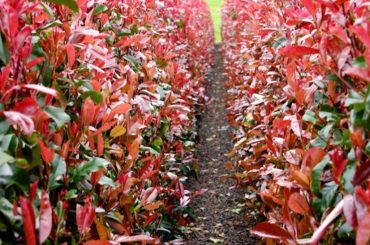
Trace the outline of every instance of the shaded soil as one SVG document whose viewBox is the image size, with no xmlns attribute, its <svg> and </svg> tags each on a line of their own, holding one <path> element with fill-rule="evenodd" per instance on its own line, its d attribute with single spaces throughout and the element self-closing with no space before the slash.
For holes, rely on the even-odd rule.
<svg viewBox="0 0 370 245">
<path fill-rule="evenodd" d="M 234 181 L 230 179 L 225 181 L 223 177 L 231 173 L 224 167 L 229 160 L 225 155 L 232 147 L 231 136 L 233 131 L 229 127 L 226 119 L 225 98 L 226 90 L 224 86 L 226 78 L 223 74 L 222 59 L 219 48 L 216 46 L 215 66 L 208 79 L 208 95 L 214 98 L 214 100 L 201 116 L 198 129 L 199 139 L 197 150 L 197 155 L 200 167 L 199 178 L 191 181 L 190 189 L 208 189 L 207 192 L 192 201 L 192 208 L 194 212 L 195 221 L 190 229 L 188 237 L 188 244 L 257 244 L 258 240 L 249 234 L 248 229 L 254 226 L 255 222 L 250 214 L 251 210 L 247 210 L 244 199 L 243 190 L 234 187 Z"/>
</svg>

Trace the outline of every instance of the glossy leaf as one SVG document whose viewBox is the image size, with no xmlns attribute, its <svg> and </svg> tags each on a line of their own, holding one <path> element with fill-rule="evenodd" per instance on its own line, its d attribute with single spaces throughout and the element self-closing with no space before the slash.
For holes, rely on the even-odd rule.
<svg viewBox="0 0 370 245">
<path fill-rule="evenodd" d="M 123 243 L 134 242 L 142 242 L 150 244 L 154 244 L 156 241 L 156 239 L 146 235 L 138 235 L 134 236 L 121 236 L 115 239 L 115 242 Z"/>
<path fill-rule="evenodd" d="M 82 235 L 83 235 L 89 231 L 94 219 L 95 215 L 95 208 L 92 207 L 92 204 L 90 198 L 89 198 L 85 201 L 85 205 L 83 206 L 77 204 L 76 209 L 76 221 L 78 229 L 78 232 Z"/>
<path fill-rule="evenodd" d="M 69 123 L 71 119 L 69 115 L 66 112 L 59 108 L 57 107 L 49 106 L 44 109 L 45 113 L 51 118 L 52 118 L 57 125 L 58 128 L 60 128 L 64 126 L 65 124 Z"/>
<path fill-rule="evenodd" d="M 39 239 L 39 243 L 41 244 L 45 242 L 49 236 L 51 232 L 52 228 L 52 209 L 51 204 L 49 200 L 48 193 L 47 195 L 44 191 L 41 196 L 40 205 L 40 218 Z"/>
<path fill-rule="evenodd" d="M 301 46 L 287 46 L 279 50 L 279 52 L 282 56 L 286 56 L 292 58 L 297 58 L 306 55 L 310 55 L 319 53 L 319 50 L 313 48 Z"/>
<path fill-rule="evenodd" d="M 71 9 L 72 10 L 77 12 L 78 11 L 78 7 L 77 3 L 73 0 L 45 0 L 45 1 L 57 4 L 60 4 L 65 6 Z"/>
<path fill-rule="evenodd" d="M 119 125 L 115 127 L 111 130 L 110 135 L 110 136 L 114 138 L 124 135 L 126 132 L 126 128 L 123 126 L 121 126 Z"/>
<path fill-rule="evenodd" d="M 35 223 L 35 218 L 33 209 L 31 203 L 25 198 L 21 196 L 20 199 L 20 204 L 22 212 L 23 224 L 23 228 L 25 239 L 25 241 L 24 241 L 26 245 L 36 245 Z"/>
<path fill-rule="evenodd" d="M 361 219 L 359 220 L 359 224 L 358 229 L 356 235 L 356 243 L 357 245 L 366 244 L 369 242 L 370 238 L 370 214 L 368 211 L 365 216 Z"/>
<path fill-rule="evenodd" d="M 257 224 L 255 228 L 251 230 L 251 233 L 263 237 L 267 238 L 280 239 L 286 241 L 290 240 L 292 239 L 289 233 L 288 232 L 277 225 L 268 223 L 269 222 L 265 222 Z"/>
</svg>

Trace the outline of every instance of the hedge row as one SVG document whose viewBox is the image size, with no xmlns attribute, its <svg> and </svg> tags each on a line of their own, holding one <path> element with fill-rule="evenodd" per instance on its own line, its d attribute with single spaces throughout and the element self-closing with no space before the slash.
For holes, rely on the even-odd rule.
<svg viewBox="0 0 370 245">
<path fill-rule="evenodd" d="M 321 241 L 325 244 L 367 244 L 370 236 L 370 92 L 370 0 L 351 1 L 347 0 L 335 1 L 309 0 L 266 1 L 227 0 L 223 9 L 223 51 L 225 59 L 225 68 L 228 78 L 228 119 L 236 129 L 234 148 L 230 154 L 236 158 L 236 180 L 246 189 L 246 202 L 251 207 L 257 207 L 257 216 L 261 215 L 265 221 L 256 225 L 252 232 L 266 239 L 269 245 L 274 242 L 308 244 L 315 244 Z"/>
<path fill-rule="evenodd" d="M 179 237 L 177 227 L 189 223 L 187 204 L 198 193 L 185 190 L 182 182 L 190 171 L 193 160 L 195 109 L 209 100 L 204 94 L 203 77 L 211 63 L 214 37 L 209 9 L 203 0 L 168 0 L 160 1 L 148 0 L 76 1 L 71 0 L 53 1 L 5 0 L 0 2 L 0 232 L 1 244 L 111 244 L 122 242 L 157 243 Z"/>
</svg>

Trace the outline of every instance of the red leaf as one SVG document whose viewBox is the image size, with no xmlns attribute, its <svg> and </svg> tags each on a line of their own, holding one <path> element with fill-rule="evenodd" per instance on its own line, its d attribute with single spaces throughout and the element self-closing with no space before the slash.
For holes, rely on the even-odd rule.
<svg viewBox="0 0 370 245">
<path fill-rule="evenodd" d="M 262 237 L 276 239 L 281 239 L 286 241 L 288 240 L 292 240 L 292 238 L 289 233 L 280 227 L 280 226 L 266 222 L 261 223 L 257 224 L 255 228 L 251 230 L 251 233 Z"/>
<path fill-rule="evenodd" d="M 295 115 L 290 115 L 292 116 L 286 116 L 285 115 L 284 120 L 290 120 L 291 122 L 291 128 L 295 135 L 297 135 L 299 137 L 303 137 L 302 120 Z"/>
<path fill-rule="evenodd" d="M 138 235 L 134 236 L 122 236 L 115 239 L 115 242 L 122 243 L 139 242 L 143 242 L 147 243 L 152 244 L 156 243 L 156 239 L 146 235 Z"/>
<path fill-rule="evenodd" d="M 48 148 L 41 139 L 38 139 L 38 145 L 40 146 L 41 150 L 41 155 L 43 160 L 48 164 L 52 163 L 51 162 L 54 158 L 55 151 L 51 148 Z"/>
<path fill-rule="evenodd" d="M 344 71 L 344 73 L 347 75 L 348 75 L 361 79 L 365 81 L 370 82 L 370 74 L 367 68 L 357 67 L 351 67 Z"/>
<path fill-rule="evenodd" d="M 318 147 L 314 147 L 314 148 L 309 149 L 304 156 L 303 161 L 303 166 L 307 166 L 311 168 L 313 168 L 323 159 L 326 154 L 324 150 Z"/>
<path fill-rule="evenodd" d="M 90 226 L 92 225 L 94 217 L 95 217 L 95 208 L 92 207 L 91 199 L 89 198 L 87 198 L 84 206 L 77 204 L 76 209 L 76 221 L 79 233 L 82 235 L 86 233 L 90 230 Z"/>
<path fill-rule="evenodd" d="M 26 64 L 26 69 L 29 69 L 40 63 L 44 61 L 45 58 L 43 57 L 39 57 L 34 59 L 33 60 Z"/>
<path fill-rule="evenodd" d="M 305 197 L 299 193 L 298 192 L 294 192 L 296 193 L 291 194 L 288 201 L 288 207 L 293 211 L 296 213 L 303 214 L 309 213 L 310 212 L 310 208 L 308 203 Z"/>
<path fill-rule="evenodd" d="M 141 197 L 141 202 L 143 206 L 151 203 L 155 200 L 158 195 L 158 191 L 157 188 L 152 187 L 147 189 L 143 191 L 142 190 Z"/>
<path fill-rule="evenodd" d="M 350 138 L 353 146 L 358 147 L 362 150 L 365 146 L 366 143 L 364 139 L 363 138 L 363 130 L 361 129 L 357 129 L 350 133 Z"/>
<path fill-rule="evenodd" d="M 13 215 L 16 216 L 18 215 L 18 205 L 16 199 L 14 199 L 13 204 L 13 208 L 12 212 L 13 210 Z"/>
<path fill-rule="evenodd" d="M 94 120 L 95 114 L 95 107 L 94 103 L 91 99 L 90 97 L 89 97 L 84 100 L 81 111 L 81 120 L 82 124 L 89 127 Z"/>
<path fill-rule="evenodd" d="M 280 49 L 279 51 L 280 55 L 285 56 L 292 58 L 297 58 L 306 55 L 316 54 L 320 52 L 318 51 L 320 50 L 312 48 L 303 46 L 287 46 L 285 47 Z"/>
<path fill-rule="evenodd" d="M 34 123 L 30 117 L 21 113 L 14 111 L 4 111 L 4 114 L 9 124 L 13 125 L 17 125 L 24 135 L 31 136 L 35 128 Z"/>
<path fill-rule="evenodd" d="M 24 26 L 21 31 L 19 32 L 18 32 L 16 39 L 16 46 L 13 48 L 18 51 L 19 55 L 22 59 L 26 59 L 30 56 L 32 49 L 32 34 L 31 36 L 32 31 L 33 31 L 31 26 L 30 25 Z"/>
<path fill-rule="evenodd" d="M 315 5 L 312 0 L 301 0 L 302 4 L 306 7 L 310 14 L 314 17 L 316 17 L 317 9 Z"/>
<path fill-rule="evenodd" d="M 40 244 L 41 244 L 46 241 L 50 234 L 52 229 L 52 208 L 49 199 L 48 195 L 44 192 L 43 192 L 41 197 L 40 206 L 40 223 L 39 236 L 39 240 Z"/>
<path fill-rule="evenodd" d="M 142 140 L 142 137 L 140 136 L 138 136 L 132 143 L 128 148 L 129 155 L 131 156 L 134 161 L 138 158 L 139 150 Z"/>
<path fill-rule="evenodd" d="M 96 185 L 99 181 L 103 175 L 105 170 L 106 169 L 102 168 L 101 169 L 95 172 L 91 173 L 90 180 L 90 181 L 92 185 Z"/>
<path fill-rule="evenodd" d="M 30 190 L 29 198 L 30 202 L 34 202 L 33 201 L 36 196 L 36 194 L 38 186 L 38 182 L 37 180 L 31 185 Z"/>
<path fill-rule="evenodd" d="M 364 245 L 368 244 L 370 237 L 370 214 L 369 210 L 366 214 L 359 222 L 358 228 L 356 234 L 356 245 Z"/>
<path fill-rule="evenodd" d="M 369 48 L 370 50 L 370 37 L 367 31 L 361 26 L 353 26 L 352 28 L 353 30 L 357 35 L 360 40 L 364 43 L 368 50 Z"/>
<path fill-rule="evenodd" d="M 1 91 L 3 90 L 7 83 L 9 78 L 10 71 L 10 67 L 8 66 L 4 67 L 3 67 L 0 72 L 0 87 Z"/>
<path fill-rule="evenodd" d="M 121 104 L 119 105 L 114 108 L 113 108 L 108 117 L 106 121 L 108 121 L 108 122 L 112 120 L 113 119 L 115 115 L 119 114 L 123 114 L 130 110 L 131 109 L 131 105 L 129 104 Z"/>
<path fill-rule="evenodd" d="M 330 156 L 330 158 L 333 163 L 333 180 L 337 183 L 339 184 L 341 176 L 348 162 L 348 159 L 345 159 L 344 152 L 337 149 L 335 149 L 329 154 Z"/>
<path fill-rule="evenodd" d="M 98 135 L 97 133 L 97 152 L 98 156 L 101 156 L 103 154 L 104 146 L 104 140 L 102 134 L 103 133 L 99 133 Z"/>
<path fill-rule="evenodd" d="M 57 96 L 57 91 L 54 89 L 46 87 L 42 85 L 32 84 L 25 84 L 27 85 L 22 85 L 23 88 L 27 88 L 32 90 L 36 90 L 36 91 L 44 93 L 52 96 L 55 97 Z"/>
<path fill-rule="evenodd" d="M 9 12 L 5 15 L 4 16 L 4 27 L 8 29 L 9 35 L 12 39 L 13 38 L 17 35 L 19 26 L 18 14 L 16 10 L 13 8 L 9 8 L 8 10 Z"/>
<path fill-rule="evenodd" d="M 20 112 L 28 116 L 34 116 L 39 111 L 40 107 L 36 100 L 32 97 L 27 97 L 18 102 L 17 103 L 14 108 L 15 111 Z"/>
<path fill-rule="evenodd" d="M 35 218 L 33 209 L 31 203 L 25 198 L 21 196 L 20 199 L 20 204 L 22 212 L 23 222 L 23 226 L 25 241 L 24 241 L 26 245 L 36 245 L 35 224 Z"/>
<path fill-rule="evenodd" d="M 72 67 L 75 62 L 76 54 L 74 46 L 72 44 L 68 44 L 66 48 L 67 52 L 68 61 L 67 65 L 68 67 Z"/>
<path fill-rule="evenodd" d="M 370 175 L 370 159 L 367 159 L 365 162 L 361 163 L 362 164 L 358 167 L 357 168 L 355 174 L 353 178 L 353 184 L 354 186 L 362 184 Z"/>
</svg>

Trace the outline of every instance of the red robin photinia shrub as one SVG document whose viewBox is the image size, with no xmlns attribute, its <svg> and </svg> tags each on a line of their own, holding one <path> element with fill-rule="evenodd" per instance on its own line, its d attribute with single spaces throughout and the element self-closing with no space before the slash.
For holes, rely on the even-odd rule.
<svg viewBox="0 0 370 245">
<path fill-rule="evenodd" d="M 195 115 L 197 108 L 208 101 L 203 86 L 204 76 L 211 64 L 214 39 L 209 9 L 203 0 L 172 0 L 127 0 L 97 1 L 93 0 L 29 1 L 2 0 L 0 4 L 0 227 L 0 244 L 102 244 L 139 243 L 154 244 L 178 238 L 180 232 L 178 227 L 186 225 L 191 220 L 187 205 L 191 199 L 202 191 L 192 192 L 185 189 L 183 183 L 190 171 L 193 160 L 195 132 Z"/>
<path fill-rule="evenodd" d="M 370 236 L 370 143 L 369 139 L 370 133 L 370 0 L 351 1 L 347 0 L 337 1 L 308 0 L 266 1 L 226 0 L 223 10 L 223 52 L 225 59 L 225 69 L 228 79 L 228 119 L 235 128 L 234 147 L 229 154 L 236 158 L 234 179 L 246 189 L 246 202 L 251 207 L 256 207 L 257 216 L 264 216 L 264 222 L 259 222 L 251 232 L 265 238 L 270 245 L 276 242 L 290 244 L 317 244 L 320 240 L 325 244 L 367 244 Z"/>
</svg>

